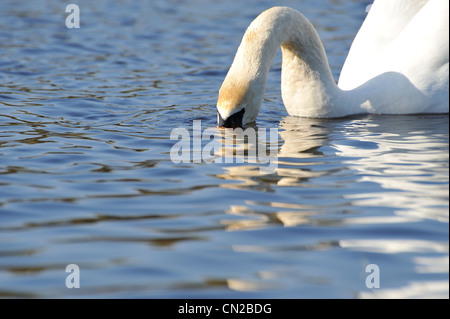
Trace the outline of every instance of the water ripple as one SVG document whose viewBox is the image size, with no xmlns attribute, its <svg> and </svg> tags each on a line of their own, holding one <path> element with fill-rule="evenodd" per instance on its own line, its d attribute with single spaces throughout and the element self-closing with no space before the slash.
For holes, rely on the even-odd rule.
<svg viewBox="0 0 450 319">
<path fill-rule="evenodd" d="M 194 120 L 202 120 L 202 129 L 216 127 L 216 96 L 245 28 L 259 12 L 273 5 L 288 5 L 303 12 L 315 24 L 327 51 L 333 75 L 337 79 L 348 49 L 365 15 L 365 2 L 238 1 L 224 2 L 201 0 L 185 3 L 170 1 L 109 1 L 81 2 L 81 29 L 66 29 L 64 7 L 52 0 L 18 1 L 4 0 L 0 18 L 0 296 L 10 298 L 250 298 L 417 298 L 448 297 L 448 116 L 434 115 L 402 116 L 359 116 L 330 120 L 306 119 L 286 116 L 280 93 L 281 54 L 277 54 L 270 69 L 266 93 L 258 122 L 259 129 L 278 128 L 279 140 L 271 147 L 277 152 L 277 169 L 265 175 L 260 173 L 261 163 L 172 163 L 169 152 L 176 141 L 169 139 L 173 128 L 186 128 L 192 137 Z M 65 266 L 76 262 L 82 273 L 81 289 L 65 288 Z M 374 291 L 365 286 L 367 264 L 378 264 L 382 273 L 381 288 Z"/>
</svg>

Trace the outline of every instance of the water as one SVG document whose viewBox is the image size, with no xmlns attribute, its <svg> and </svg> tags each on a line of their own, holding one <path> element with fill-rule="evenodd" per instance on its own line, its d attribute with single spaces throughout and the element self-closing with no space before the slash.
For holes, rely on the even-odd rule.
<svg viewBox="0 0 450 319">
<path fill-rule="evenodd" d="M 77 1 L 81 14 L 81 29 L 66 29 L 65 5 L 58 1 L 1 1 L 0 23 L 0 297 L 191 298 L 299 298 L 448 297 L 448 203 L 449 115 L 389 116 L 362 116 L 329 120 L 304 119 L 286 116 L 280 94 L 280 53 L 276 56 L 269 75 L 268 86 L 258 124 L 259 128 L 279 128 L 278 167 L 273 174 L 259 174 L 259 164 L 172 163 L 169 152 L 176 142 L 168 138 L 176 126 L 192 130 L 193 120 L 202 120 L 202 128 L 215 127 L 217 94 L 246 26 L 262 11 L 274 5 L 286 5 L 301 11 L 313 22 L 323 40 L 336 80 L 353 38 L 365 16 L 365 1 L 227 1 L 225 5 L 216 1 Z M 67 264 L 79 265 L 81 289 L 66 288 Z M 379 267 L 380 289 L 367 288 L 365 279 L 376 274 L 365 269 L 370 263 Z"/>
</svg>

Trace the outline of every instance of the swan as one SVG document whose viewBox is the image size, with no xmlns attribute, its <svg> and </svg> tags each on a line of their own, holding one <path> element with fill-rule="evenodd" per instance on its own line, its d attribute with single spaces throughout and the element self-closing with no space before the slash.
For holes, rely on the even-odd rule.
<svg viewBox="0 0 450 319">
<path fill-rule="evenodd" d="M 273 7 L 261 13 L 248 27 L 239 46 L 232 64 L 220 88 L 217 101 L 218 127 L 234 127 L 245 126 L 256 121 L 264 95 L 270 64 L 280 46 L 282 51 L 281 89 L 283 102 L 289 115 L 316 118 L 332 118 L 364 113 L 387 114 L 449 113 L 449 0 L 375 0 L 351 46 L 337 85 L 334 81 L 323 45 L 314 27 L 299 11 L 286 7 Z"/>
</svg>

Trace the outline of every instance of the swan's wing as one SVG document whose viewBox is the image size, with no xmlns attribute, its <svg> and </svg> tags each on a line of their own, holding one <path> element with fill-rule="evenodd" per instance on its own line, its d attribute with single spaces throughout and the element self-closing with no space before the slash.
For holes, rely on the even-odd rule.
<svg viewBox="0 0 450 319">
<path fill-rule="evenodd" d="M 449 61 L 449 0 L 431 0 L 424 6 L 417 13 L 406 27 L 399 34 L 386 51 L 380 54 L 378 61 L 375 65 L 381 70 L 392 71 L 403 74 L 417 89 L 427 96 L 433 96 L 434 99 L 438 98 L 434 94 L 436 93 L 446 98 L 446 107 L 448 112 Z"/>
<path fill-rule="evenodd" d="M 342 89 L 349 90 L 357 87 L 373 77 L 374 62 L 387 50 L 405 28 L 429 0 L 376 0 L 370 8 L 369 12 L 354 40 L 340 75 L 338 86 Z"/>
<path fill-rule="evenodd" d="M 359 70 L 353 69 L 347 69 L 347 73 L 340 87 L 345 89 L 345 85 L 357 87 L 363 87 L 367 90 L 374 90 L 381 94 L 389 93 L 392 105 L 387 104 L 382 107 L 395 107 L 397 111 L 404 109 L 399 113 L 416 113 L 420 112 L 443 113 L 448 113 L 449 97 L 449 0 L 430 0 L 418 10 L 409 21 L 385 47 L 379 49 L 378 53 Z M 382 108 L 378 105 L 378 109 L 382 112 Z M 410 98 L 417 95 L 417 99 Z M 400 78 L 407 81 L 399 81 Z"/>
</svg>

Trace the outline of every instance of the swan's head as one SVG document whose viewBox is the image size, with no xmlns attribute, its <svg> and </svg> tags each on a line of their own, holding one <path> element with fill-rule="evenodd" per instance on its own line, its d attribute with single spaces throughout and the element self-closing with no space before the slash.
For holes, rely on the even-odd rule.
<svg viewBox="0 0 450 319">
<path fill-rule="evenodd" d="M 262 94 L 257 94 L 257 89 L 255 83 L 244 81 L 235 81 L 231 78 L 227 76 L 220 89 L 217 103 L 218 119 L 218 126 L 229 128 L 244 127 L 256 121 L 262 101 Z"/>
</svg>

